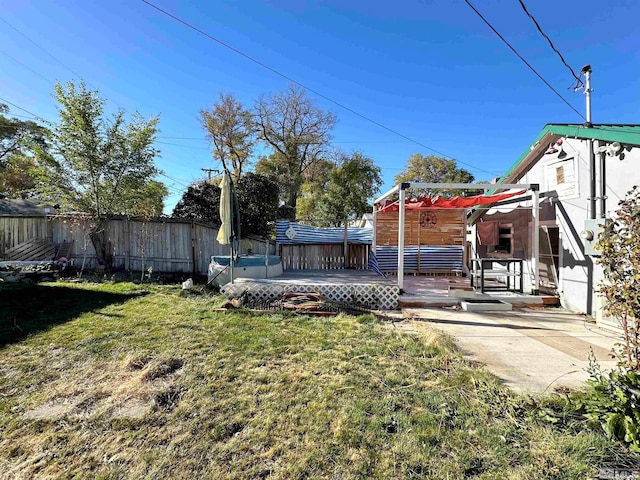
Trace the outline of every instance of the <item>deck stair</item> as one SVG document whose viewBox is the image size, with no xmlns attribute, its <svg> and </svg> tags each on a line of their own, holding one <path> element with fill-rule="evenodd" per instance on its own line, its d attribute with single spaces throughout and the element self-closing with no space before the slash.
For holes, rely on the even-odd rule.
<svg viewBox="0 0 640 480">
<path fill-rule="evenodd" d="M 71 248 L 72 242 L 63 242 L 59 244 L 54 243 L 48 240 L 44 240 L 35 238 L 22 243 L 5 251 L 5 257 L 10 261 L 33 261 L 56 260 L 62 257 L 68 258 Z"/>
</svg>

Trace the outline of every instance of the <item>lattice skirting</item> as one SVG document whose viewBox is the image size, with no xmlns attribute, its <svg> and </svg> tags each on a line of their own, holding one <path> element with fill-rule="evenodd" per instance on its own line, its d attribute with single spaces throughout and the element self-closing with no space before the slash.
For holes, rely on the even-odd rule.
<svg viewBox="0 0 640 480">
<path fill-rule="evenodd" d="M 266 302 L 279 299 L 286 292 L 301 292 L 318 293 L 333 301 L 353 304 L 383 310 L 398 309 L 398 302 L 399 290 L 397 285 L 367 284 L 332 285 L 318 284 L 297 285 L 246 283 L 237 284 L 226 284 L 221 289 L 221 293 L 228 298 L 238 298 L 244 295 L 249 302 Z"/>
</svg>

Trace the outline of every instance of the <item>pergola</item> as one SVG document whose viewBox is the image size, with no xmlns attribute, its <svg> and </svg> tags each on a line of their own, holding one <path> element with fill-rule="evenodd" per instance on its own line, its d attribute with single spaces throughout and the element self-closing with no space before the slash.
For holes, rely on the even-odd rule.
<svg viewBox="0 0 640 480">
<path fill-rule="evenodd" d="M 490 190 L 508 190 L 512 189 L 527 190 L 531 191 L 533 231 L 532 236 L 532 256 L 531 260 L 533 277 L 532 295 L 538 295 L 540 282 L 539 271 L 539 184 L 498 184 L 476 183 L 435 183 L 405 182 L 397 185 L 376 199 L 374 201 L 373 215 L 375 225 L 377 205 L 398 191 L 399 197 L 398 234 L 398 264 L 397 275 L 399 288 L 402 294 L 404 284 L 405 210 L 406 191 L 412 189 L 483 190 L 485 193 Z"/>
</svg>

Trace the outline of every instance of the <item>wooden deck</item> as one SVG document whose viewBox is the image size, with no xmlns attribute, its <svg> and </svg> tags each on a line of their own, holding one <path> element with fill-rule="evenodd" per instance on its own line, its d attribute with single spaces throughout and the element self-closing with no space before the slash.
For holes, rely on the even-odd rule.
<svg viewBox="0 0 640 480">
<path fill-rule="evenodd" d="M 221 291 L 226 297 L 233 298 L 246 297 L 248 304 L 270 302 L 282 297 L 283 293 L 290 292 L 307 292 L 319 294 L 333 301 L 358 305 L 381 310 L 396 309 L 398 305 L 399 290 L 396 283 L 372 272 L 365 270 L 297 270 L 285 272 L 282 276 L 263 279 L 239 278 L 235 280 L 233 284 L 228 283 L 221 287 Z"/>
<path fill-rule="evenodd" d="M 387 302 L 387 306 L 393 304 L 393 308 L 452 306 L 460 304 L 461 297 L 456 295 L 472 296 L 476 298 L 489 298 L 502 300 L 519 307 L 529 306 L 558 305 L 558 297 L 551 295 L 541 295 L 537 296 L 514 292 L 493 291 L 483 294 L 475 293 L 470 287 L 469 277 L 451 276 L 404 276 L 404 292 L 398 296 L 397 287 L 397 280 L 395 276 L 383 277 L 367 270 L 296 270 L 294 271 L 285 271 L 282 276 L 264 279 L 256 279 L 240 278 L 235 280 L 232 287 L 229 283 L 223 287 L 223 291 L 227 296 L 239 295 L 246 291 L 254 292 L 258 291 L 276 293 L 284 291 L 320 291 L 329 295 L 337 293 L 342 302 L 348 298 L 361 296 L 367 291 L 375 289 L 388 295 L 397 295 L 397 301 Z"/>
<path fill-rule="evenodd" d="M 320 285 L 353 284 L 371 284 L 392 285 L 396 284 L 395 279 L 388 279 L 368 270 L 289 270 L 284 272 L 281 276 L 263 279 L 237 278 L 234 283 L 243 284 L 249 283 L 256 284 L 274 284 L 293 285 L 316 284 Z"/>
</svg>

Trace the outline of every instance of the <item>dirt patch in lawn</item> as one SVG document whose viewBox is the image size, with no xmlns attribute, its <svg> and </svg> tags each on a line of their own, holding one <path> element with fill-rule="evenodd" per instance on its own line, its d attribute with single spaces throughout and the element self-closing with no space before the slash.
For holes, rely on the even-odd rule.
<svg viewBox="0 0 640 480">
<path fill-rule="evenodd" d="M 73 392 L 58 392 L 51 398 L 24 413 L 24 418 L 32 420 L 57 419 L 65 417 L 89 417 L 97 415 L 104 415 L 115 418 L 127 418 L 134 419 L 141 418 L 153 411 L 165 411 L 175 409 L 185 390 L 175 385 L 177 378 L 183 371 L 184 361 L 178 358 L 154 358 L 150 356 L 129 356 L 124 361 L 95 365 L 85 370 L 85 375 L 80 378 L 72 379 L 66 383 L 73 386 Z"/>
<path fill-rule="evenodd" d="M 35 420 L 61 417 L 71 412 L 74 408 L 78 400 L 77 397 L 69 397 L 57 396 L 30 410 L 25 413 L 25 418 Z"/>
</svg>

